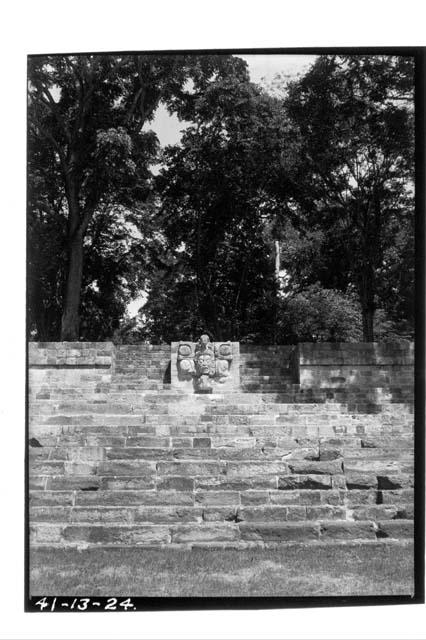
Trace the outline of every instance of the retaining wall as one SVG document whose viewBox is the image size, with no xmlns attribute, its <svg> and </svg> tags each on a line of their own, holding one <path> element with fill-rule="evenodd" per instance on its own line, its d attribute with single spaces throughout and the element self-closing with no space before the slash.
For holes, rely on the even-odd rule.
<svg viewBox="0 0 426 640">
<path fill-rule="evenodd" d="M 333 367 L 358 366 L 363 347 L 357 351 L 357 362 L 348 365 L 347 350 L 330 345 L 311 346 L 301 354 L 301 378 L 311 368 L 317 384 L 306 388 L 293 381 L 294 348 L 243 347 L 241 351 L 242 386 L 255 377 L 268 376 L 268 362 L 282 380 L 261 380 L 258 392 L 242 389 L 233 393 L 190 394 L 171 388 L 169 374 L 170 347 L 166 346 L 48 343 L 29 346 L 29 448 L 30 526 L 32 544 L 52 546 L 130 545 L 139 546 L 185 545 L 250 546 L 304 542 L 311 544 L 350 540 L 389 540 L 413 537 L 413 395 L 400 402 L 382 386 L 374 404 L 365 400 L 366 391 L 350 384 L 345 388 L 322 387 L 318 370 L 327 376 Z M 377 358 L 366 365 L 373 369 L 372 379 L 386 385 L 397 383 L 397 378 L 375 377 L 374 367 L 395 366 Z M 334 364 L 329 353 L 339 354 Z M 409 364 L 397 363 L 408 372 Z"/>
<path fill-rule="evenodd" d="M 414 385 L 414 344 L 408 342 L 403 345 L 390 343 L 302 343 L 298 345 L 298 373 L 299 381 L 302 387 L 352 388 L 357 387 L 401 388 Z"/>
</svg>

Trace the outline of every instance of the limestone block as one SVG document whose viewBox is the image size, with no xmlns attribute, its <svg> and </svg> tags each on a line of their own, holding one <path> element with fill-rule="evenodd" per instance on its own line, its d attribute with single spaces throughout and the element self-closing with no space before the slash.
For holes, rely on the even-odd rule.
<svg viewBox="0 0 426 640">
<path fill-rule="evenodd" d="M 208 523 L 200 525 L 181 525 L 171 526 L 171 541 L 175 543 L 198 542 L 202 541 L 205 542 L 232 541 L 238 540 L 240 537 L 240 531 L 237 525 L 227 524 L 215 525 L 207 524 Z"/>
<path fill-rule="evenodd" d="M 133 490 L 142 490 L 155 489 L 156 485 L 155 478 L 154 476 L 149 476 L 111 477 L 106 476 L 101 478 L 101 489 L 114 491 Z"/>
<path fill-rule="evenodd" d="M 273 476 L 261 476 L 238 478 L 230 478 L 226 476 L 218 476 L 220 477 L 200 478 L 195 478 L 195 489 L 212 490 L 218 489 L 225 490 L 233 490 L 240 491 L 266 489 L 277 489 L 277 477 Z"/>
<path fill-rule="evenodd" d="M 414 524 L 412 520 L 395 520 L 393 521 L 380 521 L 377 523 L 378 527 L 378 536 L 385 538 L 393 538 L 398 539 L 409 538 L 413 539 L 414 535 Z"/>
<path fill-rule="evenodd" d="M 182 476 L 165 476 L 167 477 L 157 479 L 157 489 L 160 491 L 174 490 L 177 491 L 194 491 L 194 479 L 190 477 Z"/>
<path fill-rule="evenodd" d="M 66 476 L 61 476 L 48 478 L 46 488 L 52 491 L 78 490 L 83 491 L 93 491 L 98 490 L 101 486 L 101 479 L 97 476 L 93 475 L 89 476 L 68 475 Z"/>
<path fill-rule="evenodd" d="M 240 522 L 237 512 L 238 511 L 237 507 L 226 506 L 224 507 L 208 507 L 203 509 L 202 513 L 203 521 L 208 522 Z"/>
<path fill-rule="evenodd" d="M 240 478 L 248 476 L 253 477 L 264 475 L 275 475 L 286 474 L 288 469 L 287 464 L 281 461 L 274 461 L 267 460 L 259 462 L 248 462 L 244 461 L 240 462 L 226 462 L 226 474 L 228 478 Z"/>
<path fill-rule="evenodd" d="M 42 475 L 47 476 L 59 475 L 63 475 L 65 471 L 64 462 L 54 461 L 36 460 L 32 460 L 29 466 L 29 473 L 30 477 L 34 475 L 34 476 L 38 476 Z"/>
<path fill-rule="evenodd" d="M 198 476 L 219 475 L 222 470 L 222 466 L 217 462 L 190 462 L 175 461 L 171 462 L 158 462 L 158 475 L 170 475 L 177 476 L 181 475 L 194 476 Z"/>
<path fill-rule="evenodd" d="M 339 521 L 341 522 L 321 522 L 320 529 L 321 534 L 320 538 L 325 541 L 332 540 L 371 539 L 376 539 L 376 535 L 374 526 L 372 522 L 345 522 Z"/>
<path fill-rule="evenodd" d="M 130 525 L 126 527 L 109 525 L 103 526 L 90 526 L 68 525 L 63 530 L 63 537 L 66 542 L 78 544 L 84 543 L 101 545 L 108 544 L 143 545 L 162 544 L 170 541 L 169 531 L 168 527 L 155 525 L 147 526 L 139 525 L 141 526 Z"/>
<path fill-rule="evenodd" d="M 173 506 L 162 507 L 155 506 L 157 507 L 139 507 L 135 510 L 134 517 L 134 521 L 137 523 L 148 523 L 159 524 L 178 523 L 201 522 L 203 512 L 201 508 L 185 507 Z"/>
<path fill-rule="evenodd" d="M 235 505 L 239 505 L 240 501 L 239 493 L 236 491 L 206 491 L 202 492 L 195 492 L 195 503 L 201 505 L 214 506 Z"/>
<path fill-rule="evenodd" d="M 103 462 L 98 465 L 98 475 L 130 476 L 134 475 L 137 476 L 143 475 L 148 476 L 156 473 L 156 463 L 151 461 L 141 460 L 136 461 L 132 460 L 128 460 L 124 461 L 113 461 Z"/>
<path fill-rule="evenodd" d="M 194 503 L 194 498 L 192 493 L 181 491 L 145 491 L 141 490 L 111 491 L 101 491 L 92 492 L 83 491 L 75 493 L 75 505 L 122 506 L 124 503 L 127 507 L 131 505 L 138 506 L 173 505 L 192 506 Z"/>
<path fill-rule="evenodd" d="M 304 542 L 315 541 L 319 539 L 319 526 L 314 524 L 304 524 L 289 522 L 284 523 L 242 523 L 239 525 L 241 533 L 241 540 L 271 541 L 284 542 Z"/>
<path fill-rule="evenodd" d="M 270 501 L 269 492 L 264 490 L 247 490 L 240 493 L 241 506 L 254 505 L 267 505 Z"/>
<path fill-rule="evenodd" d="M 342 520 L 346 519 L 346 509 L 340 506 L 322 505 L 320 506 L 306 507 L 306 518 L 309 520 L 328 520 Z"/>
<path fill-rule="evenodd" d="M 95 524 L 110 523 L 125 523 L 132 522 L 132 517 L 131 508 L 127 507 L 95 507 L 91 506 L 90 508 L 82 507 L 73 507 L 71 514 L 71 523 L 91 523 Z"/>
<path fill-rule="evenodd" d="M 30 544 L 56 544 L 61 542 L 63 529 L 62 525 L 50 524 L 46 524 L 36 523 L 30 525 Z"/>
<path fill-rule="evenodd" d="M 338 460 L 320 461 L 302 460 L 298 461 L 288 460 L 288 467 L 291 473 L 303 475 L 314 474 L 314 475 L 323 474 L 327 475 L 340 474 L 342 473 L 342 459 Z"/>
<path fill-rule="evenodd" d="M 277 506 L 264 506 L 262 507 L 242 507 L 238 509 L 238 520 L 244 522 L 259 522 L 282 521 L 287 521 L 287 507 Z"/>
<path fill-rule="evenodd" d="M 401 489 L 399 490 L 388 490 L 380 492 L 380 497 L 381 501 L 385 504 L 396 504 L 396 505 L 409 503 L 413 503 L 414 499 L 414 489 Z"/>
<path fill-rule="evenodd" d="M 31 522 L 50 522 L 65 523 L 70 520 L 71 512 L 71 507 L 63 506 L 30 506 L 29 518 Z"/>
<path fill-rule="evenodd" d="M 286 505 L 290 506 L 295 505 L 306 505 L 319 504 L 321 501 L 321 493 L 331 493 L 331 491 L 321 492 L 318 490 L 278 490 L 278 491 L 269 491 L 270 501 L 273 504 Z"/>
<path fill-rule="evenodd" d="M 331 477 L 326 475 L 315 475 L 312 474 L 308 475 L 300 475 L 282 476 L 278 478 L 278 488 L 283 490 L 300 489 L 331 489 L 332 487 Z"/>
</svg>

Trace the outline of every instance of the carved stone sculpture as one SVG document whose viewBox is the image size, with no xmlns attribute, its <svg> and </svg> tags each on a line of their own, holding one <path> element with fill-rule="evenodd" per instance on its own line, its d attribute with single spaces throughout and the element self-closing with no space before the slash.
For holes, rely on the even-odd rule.
<svg viewBox="0 0 426 640">
<path fill-rule="evenodd" d="M 232 361 L 232 346 L 230 342 L 220 342 L 215 344 L 211 343 L 208 335 L 203 334 L 196 344 L 194 350 L 193 344 L 188 342 L 180 342 L 178 347 L 177 356 L 178 375 L 181 380 L 186 380 L 193 377 L 194 387 L 197 392 L 210 392 L 213 388 L 212 382 L 214 378 L 220 383 L 224 383 L 230 375 L 230 365 Z"/>
<path fill-rule="evenodd" d="M 187 379 L 192 377 L 195 373 L 195 369 L 193 357 L 193 349 L 191 344 L 186 342 L 181 342 L 178 347 L 177 360 L 178 364 L 179 374 L 182 379 Z"/>
<path fill-rule="evenodd" d="M 195 353 L 194 358 L 196 377 L 194 381 L 197 391 L 209 391 L 213 388 L 210 380 L 215 374 L 215 359 L 214 348 L 207 335 L 203 334 L 200 338 L 195 348 Z"/>
<path fill-rule="evenodd" d="M 215 344 L 216 370 L 216 374 L 218 378 L 218 382 L 224 383 L 230 374 L 230 364 L 232 360 L 232 346 L 230 342 Z"/>
</svg>

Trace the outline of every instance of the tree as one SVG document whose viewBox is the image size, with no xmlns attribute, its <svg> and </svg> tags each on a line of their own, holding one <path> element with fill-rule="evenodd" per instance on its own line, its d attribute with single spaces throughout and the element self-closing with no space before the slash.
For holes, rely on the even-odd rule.
<svg viewBox="0 0 426 640">
<path fill-rule="evenodd" d="M 143 131 L 144 123 L 150 123 L 161 100 L 171 109 L 184 111 L 186 100 L 189 104 L 212 77 L 228 73 L 230 69 L 244 76 L 247 67 L 243 61 L 226 56 L 76 55 L 72 56 L 34 56 L 29 59 L 29 104 L 28 111 L 29 133 L 29 216 L 34 220 L 38 215 L 44 222 L 56 215 L 65 223 L 63 238 L 67 259 L 65 291 L 62 298 L 61 340 L 75 340 L 79 339 L 80 308 L 84 260 L 84 241 L 95 213 L 107 216 L 113 207 L 140 208 L 152 191 L 152 178 L 149 167 L 155 160 L 158 149 L 156 135 Z M 186 88 L 188 80 L 192 80 L 192 91 Z"/>
<path fill-rule="evenodd" d="M 286 173 L 287 210 L 293 212 L 299 228 L 320 233 L 322 246 L 328 249 L 328 261 L 322 252 L 323 269 L 336 272 L 340 265 L 349 282 L 356 286 L 362 311 L 364 341 L 374 340 L 374 315 L 378 305 L 378 297 L 385 288 L 383 280 L 385 263 L 392 258 L 395 236 L 405 228 L 411 228 L 413 216 L 413 59 L 409 57 L 383 56 L 320 56 L 304 77 L 290 85 L 286 103 L 289 116 L 294 126 L 293 141 L 299 152 L 293 156 L 299 158 Z M 278 181 L 275 191 L 285 198 L 283 187 Z M 398 265 L 400 258 L 393 253 L 394 265 Z M 343 259 L 336 263 L 337 253 Z M 287 187 L 291 177 L 292 188 Z"/>
<path fill-rule="evenodd" d="M 273 332 L 275 317 L 275 282 L 272 238 L 267 237 L 267 221 L 273 217 L 278 203 L 267 193 L 273 165 L 280 162 L 287 123 L 281 102 L 271 97 L 243 78 L 230 75 L 213 81 L 190 106 L 190 110 L 184 113 L 195 122 L 183 134 L 181 145 L 167 148 L 163 155 L 164 167 L 157 181 L 162 201 L 162 227 L 167 246 L 172 254 L 173 274 L 180 280 L 173 282 L 166 299 L 162 294 L 164 278 L 154 289 L 144 310 L 150 317 L 160 318 L 159 300 L 167 300 L 167 335 L 172 331 L 171 320 L 183 310 L 191 322 L 191 332 L 200 329 L 208 330 L 217 339 L 243 339 L 249 334 L 254 334 L 261 340 L 274 341 Z"/>
</svg>

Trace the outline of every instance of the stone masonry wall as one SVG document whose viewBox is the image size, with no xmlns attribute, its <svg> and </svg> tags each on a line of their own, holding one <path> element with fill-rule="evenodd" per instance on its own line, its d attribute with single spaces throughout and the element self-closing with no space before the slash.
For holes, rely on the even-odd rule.
<svg viewBox="0 0 426 640">
<path fill-rule="evenodd" d="M 300 343 L 298 347 L 299 380 L 302 387 L 357 388 L 369 388 L 374 387 L 392 389 L 414 388 L 414 343 L 408 343 L 404 345 L 381 343 Z"/>
<path fill-rule="evenodd" d="M 29 457 L 30 527 L 32 544 L 82 547 L 95 545 L 114 546 L 212 545 L 241 547 L 298 542 L 313 544 L 350 540 L 388 540 L 413 537 L 413 396 L 400 403 L 391 395 L 377 395 L 375 404 L 367 404 L 357 388 L 342 390 L 319 385 L 303 388 L 290 376 L 281 384 L 227 394 L 192 395 L 171 388 L 167 372 L 171 347 L 146 345 L 76 344 L 47 343 L 29 346 Z M 267 376 L 268 365 L 280 367 L 279 350 L 243 347 L 241 368 L 246 376 Z M 321 366 L 333 366 L 332 362 L 325 363 L 321 354 Z"/>
<path fill-rule="evenodd" d="M 98 393 L 108 388 L 114 368 L 115 356 L 115 348 L 112 342 L 98 343 L 69 342 L 65 343 L 50 342 L 28 344 L 28 371 L 29 395 L 38 399 L 48 399 L 58 394 L 62 397 Z"/>
</svg>

